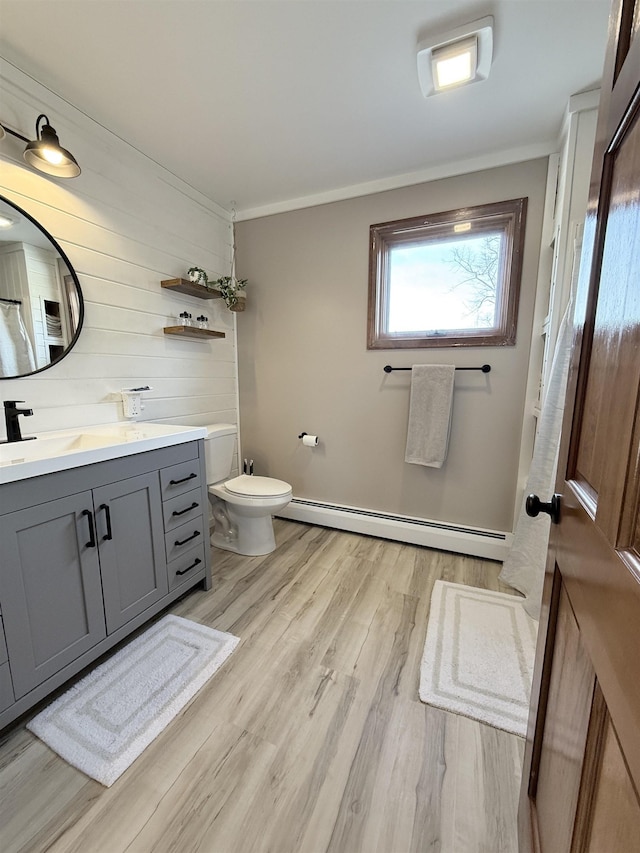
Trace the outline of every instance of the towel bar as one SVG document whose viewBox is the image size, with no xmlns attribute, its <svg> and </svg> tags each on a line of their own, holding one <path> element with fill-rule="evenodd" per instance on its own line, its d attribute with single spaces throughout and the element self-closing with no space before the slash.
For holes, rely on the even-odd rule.
<svg viewBox="0 0 640 853">
<path fill-rule="evenodd" d="M 455 370 L 457 371 L 468 370 L 477 370 L 482 372 L 487 373 L 491 371 L 491 367 L 489 364 L 485 364 L 479 367 L 456 367 Z M 410 367 L 393 367 L 389 365 L 385 365 L 383 369 L 385 373 L 389 373 L 393 371 L 409 371 L 413 369 Z"/>
</svg>

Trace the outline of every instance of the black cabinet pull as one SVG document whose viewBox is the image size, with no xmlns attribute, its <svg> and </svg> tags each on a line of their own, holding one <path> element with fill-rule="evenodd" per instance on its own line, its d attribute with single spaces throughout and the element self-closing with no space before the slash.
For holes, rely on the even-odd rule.
<svg viewBox="0 0 640 853">
<path fill-rule="evenodd" d="M 172 512 L 172 516 L 180 516 L 199 506 L 198 502 L 193 502 L 191 506 L 184 509 L 180 511 L 174 511 Z"/>
<path fill-rule="evenodd" d="M 176 539 L 174 545 L 177 546 L 181 546 L 185 544 L 200 535 L 200 531 L 196 530 L 195 530 L 193 534 L 185 539 L 181 541 Z"/>
<path fill-rule="evenodd" d="M 109 541 L 113 539 L 111 522 L 110 507 L 106 504 L 100 505 L 100 509 L 105 511 L 106 520 L 107 528 L 107 532 L 102 538 L 103 541 Z"/>
<path fill-rule="evenodd" d="M 193 564 L 183 570 L 176 570 L 176 575 L 183 575 L 191 570 L 201 563 L 201 560 L 198 558 L 196 558 Z"/>
<path fill-rule="evenodd" d="M 198 476 L 197 473 L 191 473 L 191 474 L 184 478 L 177 480 L 170 480 L 169 483 L 171 485 L 177 485 L 190 480 Z"/>
<path fill-rule="evenodd" d="M 96 548 L 96 543 L 94 521 L 92 512 L 86 509 L 82 511 L 82 515 L 87 517 L 88 522 L 89 526 L 89 541 L 85 543 L 85 547 L 90 548 L 88 547 Z"/>
</svg>

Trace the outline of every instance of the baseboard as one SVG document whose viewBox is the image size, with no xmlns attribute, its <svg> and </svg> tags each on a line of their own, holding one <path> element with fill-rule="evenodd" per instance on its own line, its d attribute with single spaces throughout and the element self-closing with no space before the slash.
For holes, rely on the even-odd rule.
<svg viewBox="0 0 640 853">
<path fill-rule="evenodd" d="M 279 517 L 413 544 L 500 561 L 505 559 L 512 541 L 512 534 L 508 533 L 374 511 L 361 508 L 338 505 L 294 497 L 288 506 L 278 513 Z"/>
</svg>

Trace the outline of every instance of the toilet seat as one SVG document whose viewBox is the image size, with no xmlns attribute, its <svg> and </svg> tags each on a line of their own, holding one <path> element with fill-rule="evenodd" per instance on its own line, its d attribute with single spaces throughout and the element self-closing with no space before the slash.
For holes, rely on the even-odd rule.
<svg viewBox="0 0 640 853">
<path fill-rule="evenodd" d="M 291 492 L 291 485 L 281 480 L 260 476 L 247 475 L 243 474 L 224 483 L 224 488 L 232 494 L 250 497 L 277 497 L 285 495 Z"/>
</svg>

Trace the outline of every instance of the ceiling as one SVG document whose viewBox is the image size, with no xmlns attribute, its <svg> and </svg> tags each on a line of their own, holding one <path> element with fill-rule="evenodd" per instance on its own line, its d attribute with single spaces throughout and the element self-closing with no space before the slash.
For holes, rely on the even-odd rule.
<svg viewBox="0 0 640 853">
<path fill-rule="evenodd" d="M 423 180 L 466 163 L 469 169 L 547 154 L 555 144 L 569 96 L 598 86 L 606 41 L 609 0 L 448 0 L 444 3 L 397 0 L 85 0 L 0 0 L 0 51 L 5 58 L 227 210 L 236 205 L 239 218 Z M 494 59 L 489 80 L 426 99 L 421 94 L 416 71 L 416 45 L 419 40 L 486 16 L 494 16 Z M 72 139 L 61 142 L 73 151 Z"/>
</svg>

